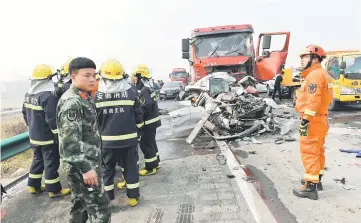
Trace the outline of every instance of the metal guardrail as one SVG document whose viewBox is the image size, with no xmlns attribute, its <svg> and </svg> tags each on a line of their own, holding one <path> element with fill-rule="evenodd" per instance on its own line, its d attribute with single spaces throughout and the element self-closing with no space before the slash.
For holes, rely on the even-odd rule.
<svg viewBox="0 0 361 223">
<path fill-rule="evenodd" d="M 31 148 L 29 138 L 29 132 L 26 132 L 0 141 L 1 153 L 1 161 L 3 161 L 10 158 Z"/>
<path fill-rule="evenodd" d="M 17 109 L 8 111 L 2 111 L 0 114 L 2 115 L 0 116 L 13 114 L 17 113 L 21 113 L 22 111 L 22 109 Z"/>
</svg>

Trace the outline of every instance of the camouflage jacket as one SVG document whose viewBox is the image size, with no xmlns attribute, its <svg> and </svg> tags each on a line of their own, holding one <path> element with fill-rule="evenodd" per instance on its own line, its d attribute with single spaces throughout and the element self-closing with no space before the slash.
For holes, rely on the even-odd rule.
<svg viewBox="0 0 361 223">
<path fill-rule="evenodd" d="M 64 171 L 68 174 L 76 171 L 78 172 L 85 173 L 93 169 L 98 171 L 101 164 L 101 140 L 97 123 L 97 118 L 95 106 L 89 95 L 72 86 L 69 90 L 64 93 L 60 99 L 57 106 L 57 122 L 59 133 L 59 143 L 60 155 Z"/>
</svg>

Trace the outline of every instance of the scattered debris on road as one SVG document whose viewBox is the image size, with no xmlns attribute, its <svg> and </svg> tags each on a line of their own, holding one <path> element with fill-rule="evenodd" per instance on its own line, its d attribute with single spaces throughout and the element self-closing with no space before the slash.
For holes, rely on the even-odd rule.
<svg viewBox="0 0 361 223">
<path fill-rule="evenodd" d="M 342 179 L 334 179 L 335 182 L 341 187 L 347 190 L 355 190 L 355 187 L 350 185 L 346 185 L 346 180 L 344 176 Z"/>
<path fill-rule="evenodd" d="M 341 179 L 334 179 L 334 181 L 339 182 L 343 184 L 347 183 L 346 182 L 346 179 L 344 177 Z"/>
<path fill-rule="evenodd" d="M 168 115 L 169 113 L 170 112 L 166 109 L 159 109 L 159 114 L 162 115 Z"/>
<path fill-rule="evenodd" d="M 351 150 L 343 149 L 339 149 L 340 152 L 351 153 L 356 153 L 356 158 L 361 158 L 361 150 Z"/>
<path fill-rule="evenodd" d="M 218 154 L 217 154 L 216 158 L 220 165 L 225 165 L 227 161 L 226 157 L 220 153 Z"/>
<path fill-rule="evenodd" d="M 231 174 L 227 174 L 226 176 L 231 179 L 231 178 L 235 178 L 235 175 Z"/>
</svg>

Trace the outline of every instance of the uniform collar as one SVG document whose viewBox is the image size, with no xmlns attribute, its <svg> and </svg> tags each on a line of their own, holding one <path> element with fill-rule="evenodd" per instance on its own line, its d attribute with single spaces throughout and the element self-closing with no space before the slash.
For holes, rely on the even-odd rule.
<svg viewBox="0 0 361 223">
<path fill-rule="evenodd" d="M 83 100 L 87 100 L 89 98 L 89 94 L 87 92 L 83 91 L 82 90 L 78 88 L 73 85 L 72 84 L 71 88 L 74 92 L 75 94 L 80 95 L 80 96 Z"/>
<path fill-rule="evenodd" d="M 323 67 L 320 65 L 322 64 L 318 63 L 308 68 L 302 72 L 302 75 L 304 78 L 308 76 L 308 74 L 312 72 L 312 71 Z"/>
</svg>

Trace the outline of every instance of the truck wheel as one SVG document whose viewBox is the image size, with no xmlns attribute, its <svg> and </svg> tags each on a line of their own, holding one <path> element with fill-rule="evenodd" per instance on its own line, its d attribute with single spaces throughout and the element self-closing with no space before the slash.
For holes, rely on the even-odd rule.
<svg viewBox="0 0 361 223">
<path fill-rule="evenodd" d="M 291 91 L 291 97 L 293 104 L 294 107 L 296 104 L 297 97 L 296 93 L 296 89 L 294 88 L 292 88 Z"/>
<path fill-rule="evenodd" d="M 290 88 L 290 96 L 289 94 L 290 99 L 293 99 L 291 100 L 296 101 L 296 89 L 294 88 Z"/>
<path fill-rule="evenodd" d="M 338 109 L 336 108 L 339 108 L 340 102 L 333 99 L 330 105 L 329 106 L 328 110 L 330 111 L 334 111 Z"/>
</svg>

